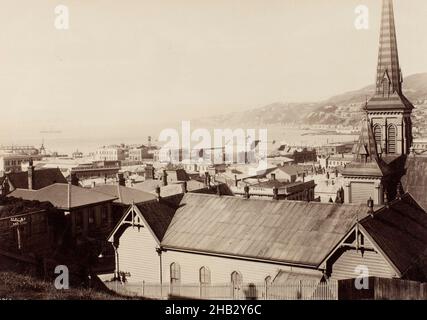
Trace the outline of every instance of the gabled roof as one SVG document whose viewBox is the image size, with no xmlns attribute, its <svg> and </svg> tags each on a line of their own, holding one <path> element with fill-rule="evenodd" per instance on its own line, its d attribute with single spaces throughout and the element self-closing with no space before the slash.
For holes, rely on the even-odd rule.
<svg viewBox="0 0 427 320">
<path fill-rule="evenodd" d="M 67 181 L 61 172 L 58 168 L 51 168 L 47 169 L 34 170 L 33 182 L 34 180 L 33 189 L 36 190 L 41 189 L 47 186 L 57 183 L 67 183 Z M 28 189 L 28 172 L 20 172 L 8 173 L 7 177 L 9 181 L 15 189 Z"/>
<path fill-rule="evenodd" d="M 179 202 L 183 195 L 177 195 L 167 198 L 163 198 L 159 201 L 155 200 L 142 203 L 136 205 L 138 209 L 141 213 L 155 234 L 158 240 L 162 241 L 165 233 L 170 224 L 175 213 L 179 205 Z"/>
<path fill-rule="evenodd" d="M 406 161 L 405 169 L 406 173 L 402 179 L 402 186 L 405 191 L 410 193 L 419 204 L 427 211 L 427 157 L 408 157 Z"/>
<path fill-rule="evenodd" d="M 36 200 L 42 202 L 50 202 L 55 207 L 59 209 L 66 210 L 107 202 L 115 200 L 116 198 L 90 189 L 64 184 L 57 183 L 38 190 L 16 189 L 7 196 L 29 200 Z M 69 193 L 71 196 L 71 202 L 69 205 Z"/>
<path fill-rule="evenodd" d="M 175 169 L 173 170 L 166 170 L 167 175 L 171 178 L 176 181 L 188 181 L 189 179 L 187 172 L 183 169 Z"/>
<path fill-rule="evenodd" d="M 129 220 L 128 216 L 133 212 L 140 215 L 150 231 L 153 235 L 155 239 L 159 244 L 163 237 L 179 205 L 183 195 L 176 195 L 158 200 L 152 200 L 130 206 L 127 212 L 126 212 L 110 234 L 107 239 L 112 242 L 119 238 L 130 224 L 125 220 Z"/>
<path fill-rule="evenodd" d="M 299 172 L 298 167 L 296 166 L 290 165 L 286 165 L 288 166 L 280 166 L 276 168 L 278 169 L 273 170 L 273 172 L 277 170 L 279 170 L 287 174 L 292 176 L 293 175 L 297 176 Z"/>
<path fill-rule="evenodd" d="M 246 199 L 225 196 L 221 197 L 208 195 L 186 193 L 161 243 L 167 249 L 171 249 L 240 257 L 250 259 L 273 261 L 286 264 L 311 266 L 315 268 L 354 224 L 357 219 L 365 216 L 367 209 L 365 205 L 343 205 L 309 202 L 281 201 Z"/>
<path fill-rule="evenodd" d="M 99 185 L 92 189 L 93 190 L 113 197 L 118 198 L 113 202 L 117 203 L 121 203 L 127 205 L 134 203 L 139 203 L 143 202 L 158 199 L 155 195 L 151 193 L 123 186 L 115 185 Z"/>
<path fill-rule="evenodd" d="M 388 207 L 384 207 L 376 212 L 373 217 L 368 216 L 359 223 L 379 248 L 388 258 L 398 270 L 403 278 L 421 281 L 427 280 L 427 214 L 414 200 L 409 194 L 405 194 L 402 199 L 393 201 Z"/>
</svg>

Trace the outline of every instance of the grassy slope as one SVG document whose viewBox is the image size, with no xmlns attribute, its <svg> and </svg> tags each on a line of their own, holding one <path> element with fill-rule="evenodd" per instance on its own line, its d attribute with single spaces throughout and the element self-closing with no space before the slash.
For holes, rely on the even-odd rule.
<svg viewBox="0 0 427 320">
<path fill-rule="evenodd" d="M 40 300 L 44 299 L 51 300 L 102 300 L 123 299 L 122 297 L 104 292 L 95 291 L 90 289 L 72 288 L 68 290 L 57 290 L 54 286 L 53 282 L 45 282 L 32 277 L 10 272 L 0 272 L 0 299 L 23 299 Z"/>
</svg>

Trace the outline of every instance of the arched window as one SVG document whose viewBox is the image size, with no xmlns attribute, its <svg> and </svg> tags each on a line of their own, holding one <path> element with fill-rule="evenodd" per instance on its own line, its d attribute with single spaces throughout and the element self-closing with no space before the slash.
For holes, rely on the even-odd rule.
<svg viewBox="0 0 427 320">
<path fill-rule="evenodd" d="M 378 151 L 380 151 L 382 147 L 382 129 L 380 125 L 375 125 L 374 128 L 374 135 Z"/>
<path fill-rule="evenodd" d="M 396 135 L 397 131 L 395 126 L 394 125 L 390 125 L 388 128 L 387 143 L 387 153 L 392 154 L 396 153 Z"/>
<path fill-rule="evenodd" d="M 179 284 L 181 279 L 181 275 L 180 266 L 179 264 L 174 262 L 170 266 L 170 280 L 171 284 Z"/>
<path fill-rule="evenodd" d="M 179 296 L 180 294 L 181 273 L 181 272 L 179 264 L 174 262 L 170 266 L 170 275 L 171 295 Z"/>
<path fill-rule="evenodd" d="M 206 267 L 201 267 L 199 271 L 199 278 L 200 284 L 202 284 L 206 285 L 211 283 L 211 277 L 210 270 Z"/>
<path fill-rule="evenodd" d="M 200 295 L 202 298 L 207 297 L 208 297 L 208 286 L 210 285 L 211 281 L 211 275 L 210 270 L 206 267 L 202 267 L 199 271 L 200 291 Z"/>
<path fill-rule="evenodd" d="M 242 276 L 239 272 L 235 271 L 231 274 L 231 282 L 233 290 L 233 299 L 235 300 L 240 299 L 242 286 L 243 280 L 242 281 Z"/>
</svg>

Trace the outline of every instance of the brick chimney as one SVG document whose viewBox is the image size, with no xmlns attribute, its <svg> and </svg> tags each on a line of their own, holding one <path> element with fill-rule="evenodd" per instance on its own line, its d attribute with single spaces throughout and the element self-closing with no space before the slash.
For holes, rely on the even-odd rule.
<svg viewBox="0 0 427 320">
<path fill-rule="evenodd" d="M 273 189 L 273 199 L 275 200 L 279 200 L 278 193 L 278 188 L 275 186 Z"/>
<path fill-rule="evenodd" d="M 167 174 L 166 170 L 163 170 L 162 181 L 163 182 L 163 186 L 167 186 L 168 184 L 167 178 Z"/>
<path fill-rule="evenodd" d="M 157 196 L 157 200 L 160 201 L 161 199 L 161 190 L 160 186 L 157 186 L 155 189 L 156 194 Z"/>
<path fill-rule="evenodd" d="M 183 193 L 187 193 L 188 191 L 187 185 L 187 181 L 185 181 L 181 184 L 182 186 L 182 191 Z"/>
<path fill-rule="evenodd" d="M 247 184 L 244 188 L 244 197 L 245 199 L 249 199 L 250 197 L 250 192 L 249 194 L 250 189 L 248 185 Z"/>
<path fill-rule="evenodd" d="M 371 217 L 375 216 L 374 215 L 374 202 L 372 198 L 369 198 L 368 202 L 367 200 L 368 212 Z"/>
<path fill-rule="evenodd" d="M 119 173 L 117 174 L 118 182 L 119 186 L 126 186 L 126 181 L 124 177 L 123 173 Z"/>
<path fill-rule="evenodd" d="M 205 177 L 204 181 L 205 187 L 210 188 L 211 177 L 210 176 L 209 172 L 205 172 Z"/>
<path fill-rule="evenodd" d="M 31 159 L 29 160 L 28 173 L 28 188 L 29 190 L 33 190 L 34 188 L 34 174 L 35 168 L 34 170 L 33 160 Z"/>
</svg>

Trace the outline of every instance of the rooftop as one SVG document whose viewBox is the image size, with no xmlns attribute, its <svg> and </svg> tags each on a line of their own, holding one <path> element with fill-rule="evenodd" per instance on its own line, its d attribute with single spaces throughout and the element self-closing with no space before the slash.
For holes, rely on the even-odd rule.
<svg viewBox="0 0 427 320">
<path fill-rule="evenodd" d="M 365 205 L 345 205 L 318 203 L 313 202 L 279 201 L 252 199 L 248 200 L 240 198 L 224 196 L 220 197 L 208 195 L 187 193 L 182 200 L 161 243 L 166 248 L 170 248 L 267 260 L 285 263 L 311 266 L 316 267 L 356 222 L 357 217 L 361 218 L 366 215 L 367 209 Z"/>
<path fill-rule="evenodd" d="M 50 168 L 48 169 L 42 169 L 34 171 L 33 181 L 34 181 L 33 185 L 33 189 L 37 190 L 56 183 L 67 183 L 67 181 L 61 172 L 58 168 Z M 23 172 L 19 172 L 9 173 L 8 172 L 7 177 L 9 181 L 13 186 L 14 188 L 19 189 L 28 189 L 28 172 L 27 171 Z"/>
<path fill-rule="evenodd" d="M 79 187 L 67 184 L 57 183 L 38 190 L 16 189 L 7 196 L 11 197 L 20 198 L 27 200 L 36 200 L 42 202 L 50 202 L 55 207 L 59 209 L 66 210 L 112 201 L 116 199 L 116 198 L 90 189 Z"/>
<path fill-rule="evenodd" d="M 427 281 L 427 214 L 412 198 L 408 193 L 402 197 L 402 201 L 394 201 L 388 206 L 376 211 L 374 217 L 369 216 L 364 219 L 360 223 L 395 266 L 405 278 L 423 278 Z"/>
<path fill-rule="evenodd" d="M 92 190 L 117 198 L 114 202 L 129 205 L 133 203 L 137 204 L 138 203 L 144 202 L 157 199 L 157 197 L 151 193 L 132 188 L 127 187 L 118 185 L 100 185 L 92 189 Z"/>
</svg>

